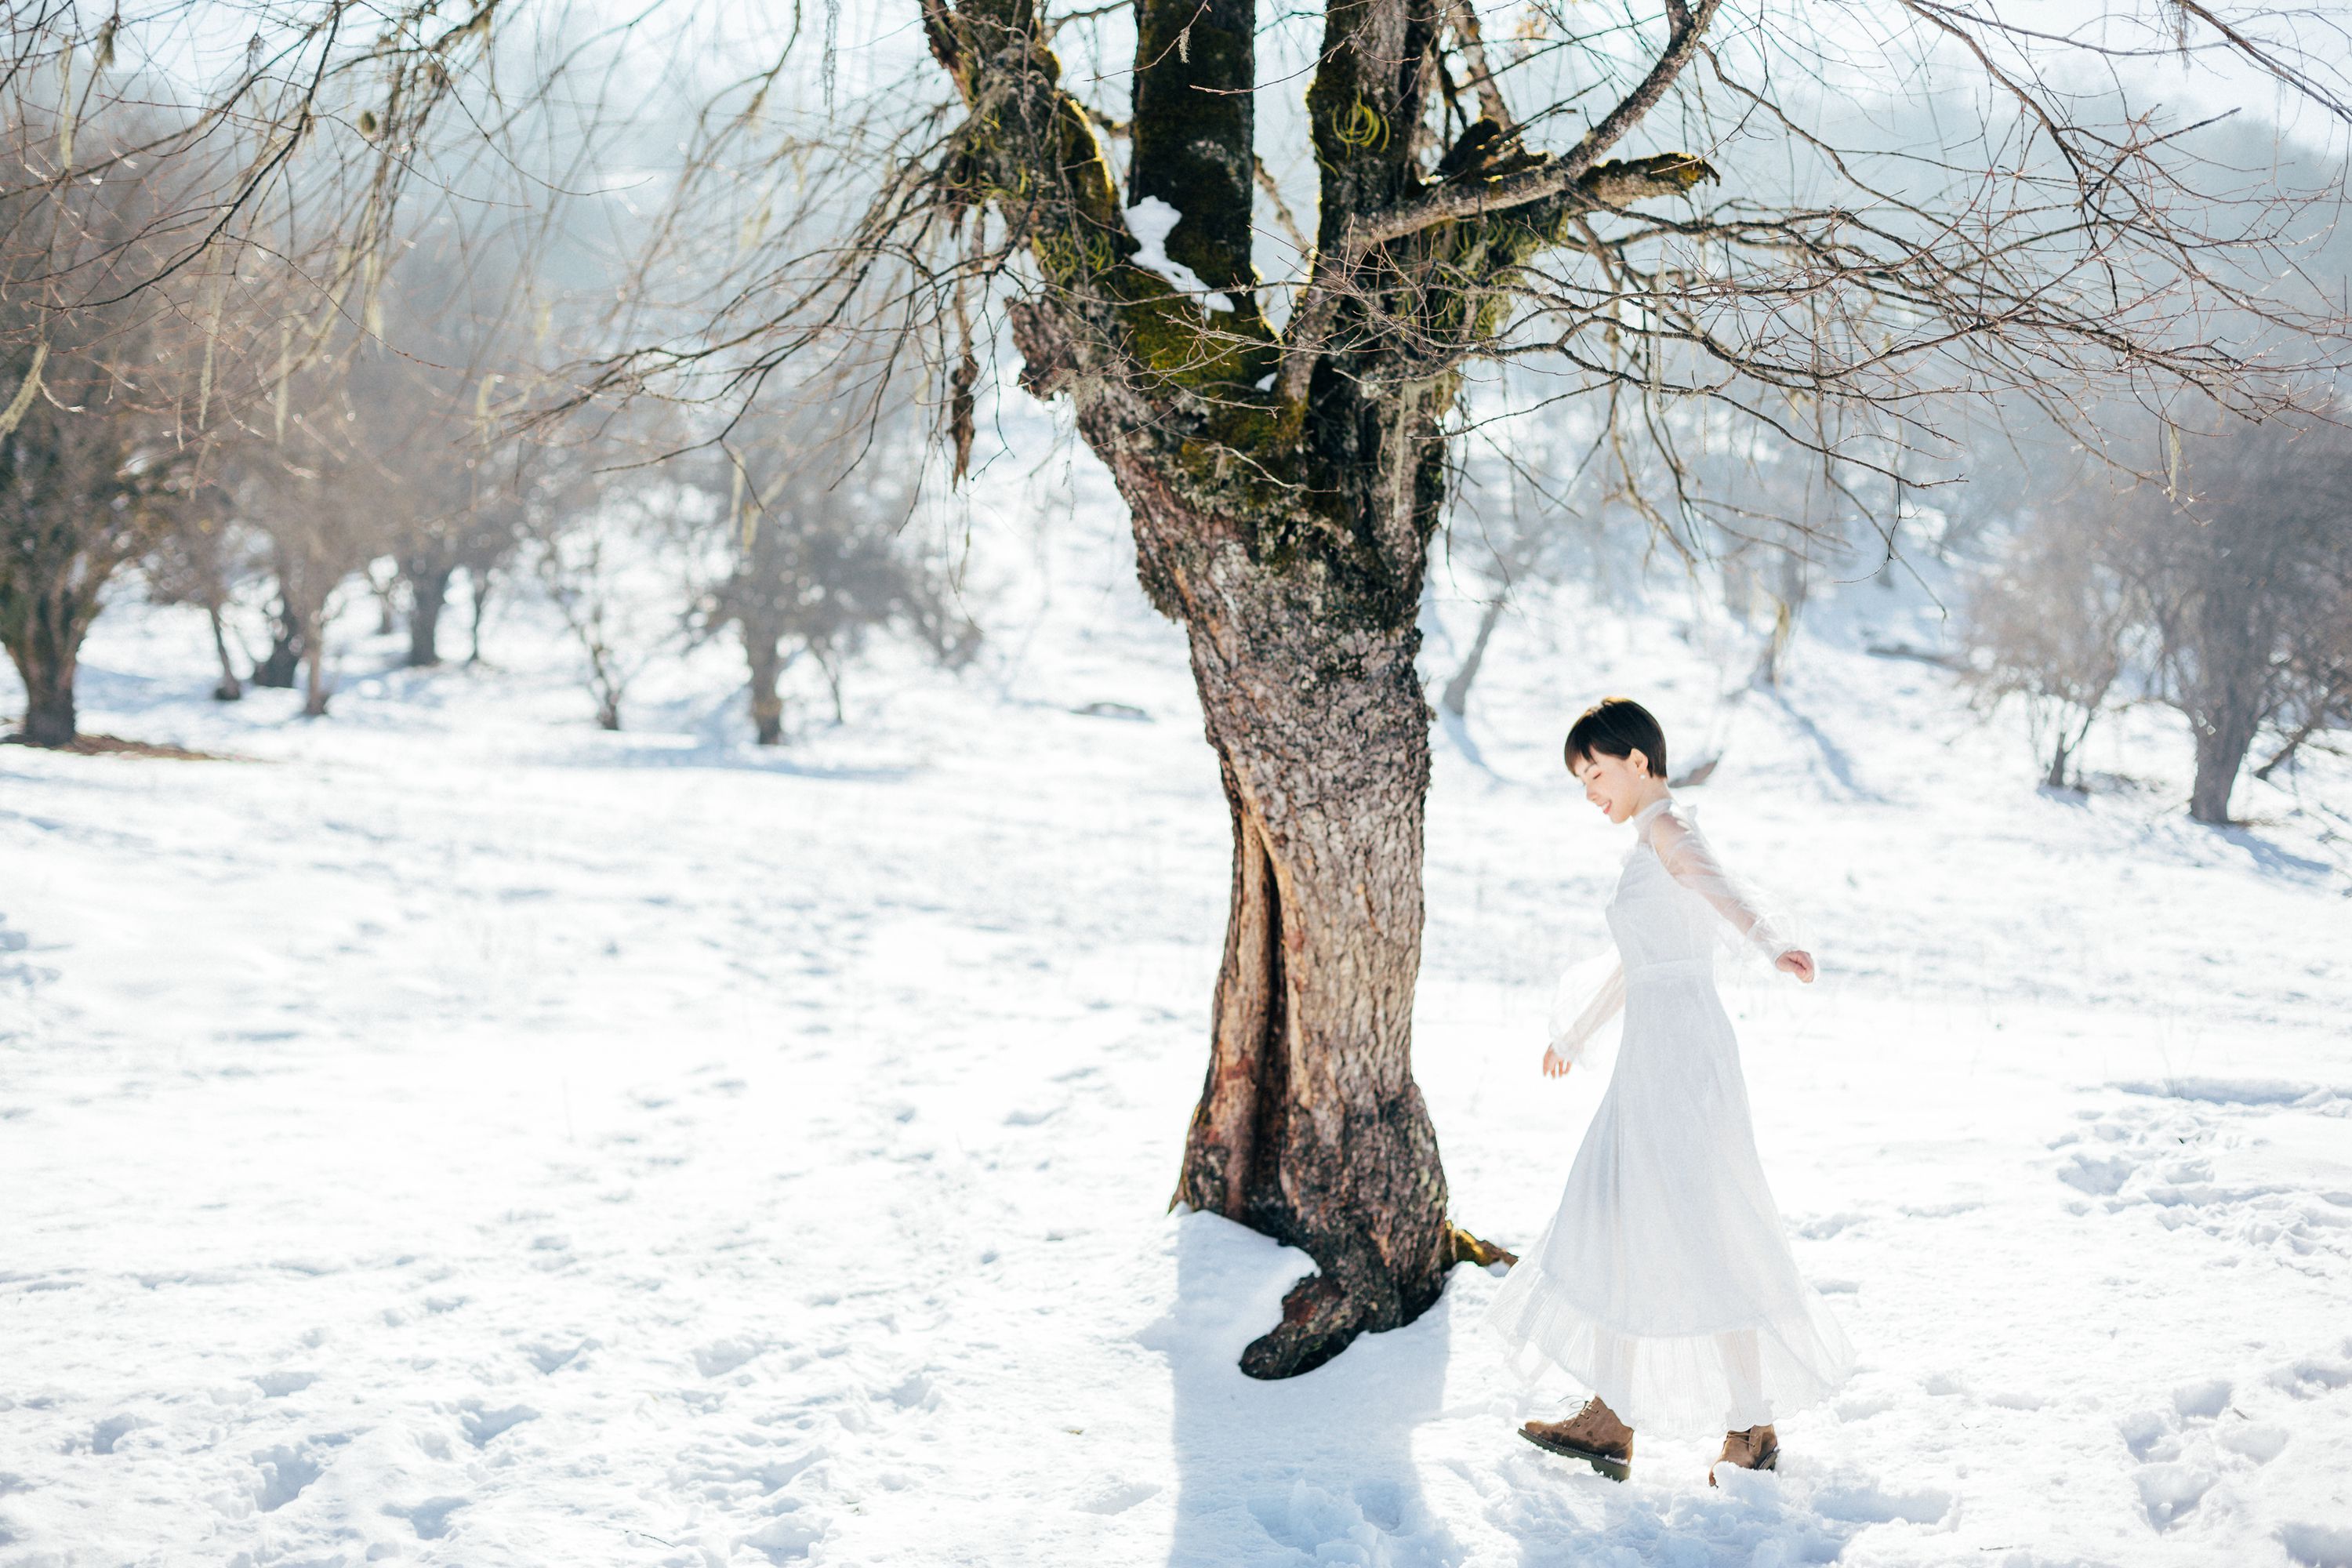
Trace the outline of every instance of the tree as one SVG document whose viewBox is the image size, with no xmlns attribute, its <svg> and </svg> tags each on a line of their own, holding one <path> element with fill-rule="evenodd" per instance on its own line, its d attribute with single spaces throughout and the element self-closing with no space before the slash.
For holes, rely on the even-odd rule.
<svg viewBox="0 0 2352 1568">
<path fill-rule="evenodd" d="M 240 586 L 257 575 L 263 567 L 249 531 L 235 520 L 226 496 L 207 486 L 201 497 L 178 509 L 158 540 L 145 567 L 151 598 L 157 604 L 199 606 L 205 611 L 220 673 L 213 692 L 216 701 L 234 701 L 242 699 L 244 682 L 231 656 L 226 614 Z"/>
<path fill-rule="evenodd" d="M 687 617 L 665 555 L 688 526 L 683 516 L 698 509 L 699 497 L 659 470 L 618 474 L 588 468 L 584 453 L 574 451 L 567 463 L 543 470 L 528 501 L 527 522 L 540 583 L 587 660 L 586 683 L 596 702 L 596 721 L 604 731 L 621 731 L 627 689 L 660 648 L 678 638 Z"/>
<path fill-rule="evenodd" d="M 907 411 L 872 426 L 857 413 L 856 400 L 824 395 L 845 389 L 831 385 L 803 389 L 791 403 L 735 425 L 719 451 L 699 453 L 688 470 L 705 491 L 710 585 L 704 591 L 698 616 L 707 633 L 732 627 L 741 638 L 748 666 L 750 714 L 758 745 L 779 744 L 784 734 L 783 674 L 803 655 L 818 666 L 832 694 L 835 719 L 841 719 L 840 672 L 870 631 L 898 623 L 915 632 L 943 664 L 961 664 L 978 647 L 979 629 L 956 605 L 953 586 L 908 535 L 924 468 L 924 431 Z"/>
<path fill-rule="evenodd" d="M 499 419 L 501 384 L 527 379 L 523 359 L 511 331 L 516 298 L 531 288 L 543 259 L 503 233 L 465 233 L 446 222 L 429 225 L 388 272 L 380 321 L 394 352 L 363 355 L 351 369 L 354 396 L 371 416 L 365 435 L 374 468 L 397 492 L 398 515 L 392 531 L 394 561 L 407 592 L 408 667 L 425 668 L 440 663 L 439 629 L 454 577 L 464 570 L 473 591 L 477 647 L 487 580 L 520 545 L 535 452 Z"/>
<path fill-rule="evenodd" d="M 121 169 L 112 180 L 17 185 L 0 191 L 0 384 L 9 391 L 0 413 L 0 637 L 26 690 L 22 741 L 50 748 L 72 744 L 79 731 L 75 686 L 81 647 L 119 573 L 149 552 L 181 498 L 193 488 L 195 454 L 184 438 L 190 338 L 173 301 L 158 291 L 119 297 L 124 279 L 152 263 L 156 232 L 175 203 L 169 171 Z M 0 125 L 0 143 L 26 152 L 71 142 L 54 111 L 46 117 L 21 112 Z M 82 128 L 86 149 L 109 144 L 97 127 Z"/>
<path fill-rule="evenodd" d="M 2157 645 L 2158 692 L 2189 720 L 2195 750 L 2189 815 L 2200 822 L 2225 825 L 2235 782 L 2259 733 L 2288 714 L 2298 715 L 2303 737 L 2341 714 L 2352 678 L 2342 640 L 2352 555 L 2347 497 L 2352 497 L 2352 439 L 2335 425 L 2281 418 L 2257 426 L 2230 423 L 2215 437 L 2188 443 L 2172 494 L 2148 484 L 2122 497 L 2114 558 L 2133 589 Z"/>
<path fill-rule="evenodd" d="M 1976 584 L 1968 601 L 1964 632 L 1978 657 L 1969 672 L 1983 702 L 1993 707 L 2012 697 L 2023 700 L 2037 755 L 2047 758 L 2042 782 L 2051 788 L 2074 787 L 2081 747 L 2125 673 L 2136 605 L 2116 564 L 2109 512 L 2088 497 L 2045 510 L 2013 541 L 2000 563 Z"/>
<path fill-rule="evenodd" d="M 803 219 L 713 269 L 708 319 L 606 366 L 580 396 L 706 377 L 713 397 L 750 398 L 785 361 L 843 341 L 931 343 L 958 470 L 969 444 L 988 309 L 1000 306 L 1030 392 L 1063 399 L 1129 508 L 1145 592 L 1181 626 L 1230 812 L 1234 863 L 1206 1075 L 1176 1194 L 1304 1248 L 1318 1265 L 1242 1364 L 1263 1377 L 1309 1370 L 1363 1331 L 1402 1325 L 1434 1301 L 1460 1247 L 1433 1127 L 1410 1068 L 1430 716 L 1413 668 L 1424 571 L 1445 495 L 1450 416 L 1471 359 L 1545 355 L 1573 394 L 1605 401 L 1610 428 L 1665 444 L 1664 409 L 1706 404 L 1733 432 L 1773 431 L 1849 482 L 1934 431 L 1919 422 L 1927 394 L 2085 383 L 2117 370 L 2153 388 L 2192 381 L 2253 402 L 2250 358 L 2212 342 L 2199 311 L 2234 300 L 2281 334 L 2333 329 L 2324 299 L 2268 295 L 2301 193 L 2250 180 L 2218 217 L 2194 200 L 2206 176 L 2178 121 L 2051 86 L 2070 61 L 2139 48 L 2129 16 L 2056 40 L 1982 15 L 1917 4 L 1885 30 L 1861 9 L 1738 18 L 1717 0 L 1683 0 L 1597 33 L 1542 6 L 1524 47 L 1490 46 L 1465 0 L 1328 0 L 1305 97 L 1319 216 L 1298 276 L 1266 289 L 1254 258 L 1254 202 L 1290 211 L 1255 142 L 1259 18 L 1249 0 L 1135 0 L 1131 118 L 1110 114 L 1072 86 L 1118 70 L 1102 54 L 1066 79 L 1060 49 L 1089 47 L 1031 0 L 922 0 L 923 33 L 956 107 L 904 112 L 900 82 L 849 129 L 777 137 L 779 62 L 704 118 L 688 153 L 730 217 L 766 212 L 750 169 L 799 181 Z M 1841 143 L 1844 81 L 1906 79 L 1929 62 L 1979 70 L 1998 109 L 1925 151 Z M 2343 73 L 2252 20 L 2180 20 L 2181 26 L 2338 113 Z M 1658 522 L 1674 547 L 1697 553 L 1706 499 L 1684 489 Z M 834 224 L 856 170 L 873 169 L 880 192 L 853 224 Z M 1554 151 L 1537 143 L 1590 104 L 1582 135 Z M 664 234 L 711 234 L 718 213 L 669 217 Z M 1505 90 L 1518 82 L 1538 96 L 1522 119 Z"/>
</svg>

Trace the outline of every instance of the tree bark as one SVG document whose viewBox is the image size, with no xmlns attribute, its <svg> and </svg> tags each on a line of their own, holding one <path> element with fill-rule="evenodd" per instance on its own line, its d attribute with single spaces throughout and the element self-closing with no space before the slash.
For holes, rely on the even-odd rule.
<svg viewBox="0 0 2352 1568">
<path fill-rule="evenodd" d="M 324 667 L 326 642 L 323 615 L 306 617 L 299 635 L 303 648 L 302 664 L 305 697 L 303 713 L 309 719 L 327 716 L 332 690 L 326 679 Z"/>
<path fill-rule="evenodd" d="M 240 700 L 243 695 L 243 684 L 236 673 L 228 648 L 222 603 L 215 598 L 206 606 L 221 676 L 214 689 L 214 700 L 224 702 Z"/>
<path fill-rule="evenodd" d="M 1193 626 L 1193 666 L 1228 801 L 1234 837 L 1233 903 L 1215 994 L 1210 1068 L 1190 1131 L 1176 1195 L 1190 1205 L 1223 1214 L 1308 1252 L 1321 1271 L 1290 1291 L 1280 1324 L 1248 1348 L 1241 1366 L 1255 1377 L 1291 1375 L 1322 1364 L 1358 1333 L 1408 1323 L 1436 1300 L 1452 1260 L 1446 1188 L 1433 1128 L 1411 1072 L 1410 1021 L 1420 956 L 1423 799 L 1428 780 L 1427 710 L 1413 675 L 1412 629 L 1332 638 L 1243 608 L 1284 585 L 1236 570 L 1225 584 L 1239 615 L 1221 624 L 1204 616 Z"/>
<path fill-rule="evenodd" d="M 408 616 L 410 645 L 405 662 L 409 668 L 433 668 L 441 662 L 437 647 L 438 625 L 446 604 L 449 585 L 456 569 L 453 564 L 413 564 L 404 571 L 412 591 Z"/>
<path fill-rule="evenodd" d="M 56 749 L 70 745 L 78 736 L 78 721 L 74 689 L 78 651 L 63 637 L 42 635 L 11 643 L 9 651 L 26 694 L 26 707 L 19 739 L 26 744 Z"/>
<path fill-rule="evenodd" d="M 2230 823 L 2228 809 L 2236 777 L 2252 745 L 2257 725 L 2238 715 L 2226 713 L 2195 723 L 2195 768 L 2189 812 L 2194 821 L 2223 826 Z"/>
<path fill-rule="evenodd" d="M 95 584 L 78 593 L 66 571 L 41 571 L 37 560 L 22 568 L 15 582 L 0 585 L 0 635 L 26 690 L 26 708 L 19 740 L 29 744 L 51 748 L 70 745 L 79 734 L 75 689 L 79 647 L 96 615 L 98 604 Z"/>
<path fill-rule="evenodd" d="M 778 636 L 746 621 L 740 626 L 750 673 L 749 708 L 758 746 L 772 746 L 782 743 L 783 705 L 779 687 L 784 662 L 780 656 Z"/>
<path fill-rule="evenodd" d="M 284 689 L 294 687 L 304 653 L 299 615 L 289 601 L 281 578 L 279 599 L 270 616 L 272 644 L 268 653 L 254 668 L 251 680 L 256 687 Z"/>
<path fill-rule="evenodd" d="M 468 582 L 469 637 L 468 666 L 482 663 L 482 633 L 494 575 L 491 568 L 470 565 L 467 569 Z"/>
<path fill-rule="evenodd" d="M 1081 397 L 1080 429 L 1108 464 L 1132 511 L 1144 586 L 1158 606 L 1186 627 L 1206 731 L 1224 780 L 1234 839 L 1232 907 L 1214 1004 L 1210 1064 L 1189 1135 L 1176 1199 L 1231 1217 L 1307 1252 L 1319 1269 L 1288 1293 L 1282 1321 L 1245 1351 L 1242 1369 L 1258 1378 L 1303 1373 L 1339 1352 L 1355 1335 L 1408 1323 L 1437 1300 L 1454 1258 L 1447 1190 L 1433 1128 L 1411 1071 L 1411 1016 L 1420 958 L 1423 806 L 1430 774 L 1429 711 L 1414 669 L 1421 573 L 1443 489 L 1437 391 L 1368 399 L 1350 407 L 1344 450 L 1328 468 L 1303 452 L 1323 505 L 1353 524 L 1319 551 L 1266 547 L 1283 532 L 1246 489 L 1214 507 L 1153 428 L 1126 426 L 1118 399 Z M 1024 350 L 1044 360 L 1052 351 L 1030 331 Z M 1358 396 L 1345 382 L 1326 393 L 1335 404 Z"/>
<path fill-rule="evenodd" d="M 2043 781 L 2044 787 L 2062 790 L 2069 787 L 2067 772 L 2073 751 L 2063 733 L 2053 744 L 2051 758 Z"/>
</svg>

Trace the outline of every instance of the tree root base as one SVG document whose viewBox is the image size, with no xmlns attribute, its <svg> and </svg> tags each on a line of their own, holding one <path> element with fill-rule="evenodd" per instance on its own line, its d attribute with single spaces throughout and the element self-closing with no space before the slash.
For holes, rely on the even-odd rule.
<svg viewBox="0 0 2352 1568">
<path fill-rule="evenodd" d="M 1454 1264 L 1471 1263 L 1484 1268 L 1499 1262 L 1507 1267 L 1515 1266 L 1519 1259 L 1516 1254 L 1499 1246 L 1477 1237 L 1457 1224 L 1450 1227 Z"/>
<path fill-rule="evenodd" d="M 1285 1297 L 1282 1321 L 1276 1328 L 1246 1347 L 1239 1364 L 1245 1375 L 1263 1380 L 1276 1380 L 1308 1373 L 1337 1356 L 1360 1333 L 1364 1312 L 1332 1279 L 1320 1273 L 1302 1279 Z"/>
<path fill-rule="evenodd" d="M 1365 1328 L 1366 1310 L 1328 1276 L 1319 1273 L 1301 1279 L 1284 1298 L 1282 1322 L 1246 1347 L 1240 1361 L 1241 1371 L 1253 1378 L 1274 1381 L 1307 1373 L 1338 1356 Z M 1448 1226 L 1452 1264 L 1469 1262 L 1485 1268 L 1499 1262 L 1508 1267 L 1518 1262 L 1515 1253 L 1475 1237 L 1457 1225 Z"/>
</svg>

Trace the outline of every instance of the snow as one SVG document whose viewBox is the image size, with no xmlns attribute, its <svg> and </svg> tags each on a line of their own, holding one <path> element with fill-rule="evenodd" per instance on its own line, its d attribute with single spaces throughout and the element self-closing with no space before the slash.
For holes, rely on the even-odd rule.
<svg viewBox="0 0 2352 1568">
<path fill-rule="evenodd" d="M 1165 249 L 1166 238 L 1181 218 L 1180 211 L 1161 198 L 1150 197 L 1125 210 L 1124 216 L 1129 231 L 1142 248 L 1131 259 L 1133 264 L 1169 279 L 1179 292 L 1201 298 L 1204 310 L 1233 312 L 1236 305 L 1225 292 L 1212 290 L 1194 270 L 1169 257 Z"/>
<path fill-rule="evenodd" d="M 1753 645 L 1677 609 L 1538 600 L 1503 628 L 1464 725 L 1439 731 L 1417 1055 L 1461 1219 L 1485 1237 L 1526 1243 L 1549 1215 L 1601 1078 L 1537 1076 L 1552 976 L 1602 939 L 1599 905 L 1622 848 L 1558 770 L 1564 720 L 1605 690 L 1654 698 L 1684 755 L 1725 748 L 1697 801 L 1727 860 L 1804 906 L 1823 981 L 1735 991 L 1765 1157 L 1803 1267 L 1847 1323 L 1864 1364 L 1831 1405 L 1785 1421 L 1782 1470 L 1707 1489 L 1703 1447 L 1643 1439 L 1625 1486 L 1561 1465 L 1510 1431 L 1575 1396 L 1517 1384 L 1478 1321 L 1496 1279 L 1465 1266 L 1435 1310 L 1297 1381 L 1253 1384 L 1234 1366 L 1306 1259 L 1218 1217 L 1165 1212 L 1194 1092 L 1227 881 L 1224 812 L 1175 634 L 1141 606 L 1098 474 L 1082 465 L 983 500 L 975 537 L 1005 576 L 992 655 L 960 677 L 881 653 L 849 681 L 850 723 L 751 748 L 724 648 L 649 671 L 625 733 L 602 734 L 545 615 L 520 605 L 492 630 L 490 669 L 405 673 L 357 620 L 332 719 L 305 724 L 287 692 L 213 706 L 201 621 L 124 605 L 102 620 L 84 668 L 88 727 L 236 755 L 217 763 L 0 752 L 0 1568 L 63 1563 L 1996 1564 L 2352 1564 L 2352 947 L 2340 771 L 2241 795 L 2256 826 L 2216 833 L 2184 818 L 2186 740 L 2158 713 L 2130 713 L 2094 742 L 2095 794 L 2042 793 L 2016 725 L 1974 714 L 1940 670 L 1864 655 L 1869 636 L 1935 639 L 1931 607 L 1864 583 L 1818 604 L 1781 691 L 1735 697 Z"/>
</svg>

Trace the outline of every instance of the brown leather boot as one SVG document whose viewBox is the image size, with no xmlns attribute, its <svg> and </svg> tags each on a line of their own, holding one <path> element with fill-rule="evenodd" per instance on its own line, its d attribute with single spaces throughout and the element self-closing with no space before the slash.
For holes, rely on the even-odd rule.
<svg viewBox="0 0 2352 1568">
<path fill-rule="evenodd" d="M 1722 1452 L 1708 1474 L 1710 1487 L 1716 1486 L 1715 1467 L 1727 1464 L 1751 1470 L 1775 1470 L 1780 1451 L 1774 1426 L 1767 1423 L 1740 1431 L 1727 1432 Z"/>
<path fill-rule="evenodd" d="M 1518 1430 L 1525 1439 L 1549 1451 L 1586 1461 L 1602 1474 L 1621 1482 L 1629 1476 L 1634 1434 L 1598 1396 L 1589 1399 L 1575 1415 L 1562 1421 L 1549 1423 L 1528 1422 Z"/>
</svg>

